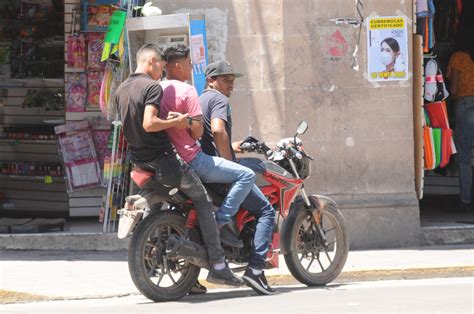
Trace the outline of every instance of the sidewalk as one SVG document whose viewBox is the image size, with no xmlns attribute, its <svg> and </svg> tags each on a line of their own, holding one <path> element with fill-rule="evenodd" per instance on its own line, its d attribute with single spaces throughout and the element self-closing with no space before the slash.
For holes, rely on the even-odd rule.
<svg viewBox="0 0 474 314">
<path fill-rule="evenodd" d="M 6 302 L 2 295 L 2 290 L 26 293 L 57 299 L 75 299 L 98 298 L 129 295 L 139 293 L 131 281 L 128 269 L 126 252 L 122 251 L 109 252 L 99 251 L 32 251 L 0 250 L 0 303 Z M 467 246 L 454 246 L 424 247 L 405 249 L 361 251 L 351 251 L 342 273 L 336 282 L 349 281 L 395 279 L 448 277 L 459 276 L 474 276 L 474 245 Z M 292 277 L 285 265 L 283 257 L 280 255 L 280 268 L 266 271 L 270 284 L 275 285 L 297 283 Z M 207 275 L 202 271 L 200 276 L 201 280 Z"/>
</svg>

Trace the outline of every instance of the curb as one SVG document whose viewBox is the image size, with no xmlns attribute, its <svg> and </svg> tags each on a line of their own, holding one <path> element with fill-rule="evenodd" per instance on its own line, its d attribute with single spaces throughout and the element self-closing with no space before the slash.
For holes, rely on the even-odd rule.
<svg viewBox="0 0 474 314">
<path fill-rule="evenodd" d="M 448 267 L 393 269 L 369 270 L 349 271 L 341 273 L 332 283 L 344 283 L 366 281 L 399 280 L 422 279 L 464 277 L 474 277 L 474 266 L 452 266 Z M 94 299 L 100 299 L 124 297 L 135 295 L 141 295 L 137 292 L 106 295 L 90 295 L 70 297 L 53 297 L 38 295 L 6 290 L 0 290 L 0 304 L 6 304 L 49 301 L 64 301 Z M 292 275 L 288 274 L 282 275 L 270 275 L 266 278 L 271 286 L 278 286 L 300 284 Z M 209 290 L 216 289 L 228 288 L 228 286 L 212 284 L 204 280 L 200 280 Z"/>
</svg>

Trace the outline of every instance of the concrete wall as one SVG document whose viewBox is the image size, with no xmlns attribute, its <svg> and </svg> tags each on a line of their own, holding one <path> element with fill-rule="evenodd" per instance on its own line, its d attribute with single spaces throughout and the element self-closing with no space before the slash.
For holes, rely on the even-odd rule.
<svg viewBox="0 0 474 314">
<path fill-rule="evenodd" d="M 332 195 L 340 203 L 349 224 L 352 248 L 390 247 L 417 244 L 419 235 L 419 212 L 414 187 L 414 154 L 412 100 L 412 82 L 373 84 L 367 81 L 366 24 L 362 29 L 358 58 L 359 72 L 352 69 L 352 56 L 358 37 L 358 28 L 346 25 L 337 25 L 329 19 L 355 17 L 354 0 L 205 0 L 201 1 L 183 0 L 154 0 L 164 13 L 202 12 L 206 14 L 210 61 L 225 57 L 246 76 L 238 80 L 232 98 L 235 140 L 250 134 L 271 143 L 293 134 L 300 119 L 308 120 L 310 129 L 303 137 L 306 150 L 316 157 L 313 166 L 313 174 L 306 184 L 310 192 Z M 412 1 L 378 0 L 363 1 L 365 15 L 406 15 L 409 19 L 409 34 L 410 52 L 412 39 L 411 31 Z M 339 40 L 339 57 L 332 49 L 335 39 Z"/>
</svg>

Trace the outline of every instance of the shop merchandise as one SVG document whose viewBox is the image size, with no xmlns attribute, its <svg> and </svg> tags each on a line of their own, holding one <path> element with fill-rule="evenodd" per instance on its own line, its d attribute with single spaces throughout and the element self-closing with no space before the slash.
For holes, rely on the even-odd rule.
<svg viewBox="0 0 474 314">
<path fill-rule="evenodd" d="M 106 119 L 100 116 L 89 119 L 89 123 L 91 126 L 93 133 L 93 138 L 98 157 L 102 170 L 104 165 L 104 160 L 106 157 L 111 155 L 111 148 L 108 146 L 111 134 L 111 123 Z"/>
<path fill-rule="evenodd" d="M 4 126 L 0 126 L 0 139 L 4 139 L 23 140 L 21 139 L 30 140 L 54 140 L 56 137 L 54 132 L 54 128 L 50 126 L 40 125 L 6 125 Z"/>
<path fill-rule="evenodd" d="M 85 73 L 66 73 L 65 77 L 66 95 L 66 111 L 71 112 L 81 112 L 85 111 L 86 100 L 87 94 L 87 78 Z"/>
<path fill-rule="evenodd" d="M 58 137 L 60 150 L 63 160 L 68 191 L 71 192 L 80 189 L 102 186 L 102 179 L 99 162 L 93 141 L 92 132 L 88 122 L 83 120 L 81 122 L 71 123 L 55 127 L 55 131 Z"/>
<path fill-rule="evenodd" d="M 87 101 L 87 108 L 90 109 L 94 110 L 99 110 L 99 106 L 100 88 L 102 80 L 102 72 L 88 72 L 87 75 L 88 94 Z"/>
<path fill-rule="evenodd" d="M 442 101 L 438 102 L 425 104 L 425 124 L 424 128 L 425 170 L 432 170 L 438 167 L 446 167 L 449 163 L 451 156 L 456 153 L 452 130 L 450 128 L 446 107 L 446 102 Z"/>
<path fill-rule="evenodd" d="M 64 78 L 64 15 L 62 11 L 58 11 L 51 1 L 43 0 L 27 1 L 29 0 L 17 0 L 7 7 L 5 20 L 0 19 L 0 42 L 7 43 L 10 47 L 10 67 L 9 76 L 13 78 L 27 78 L 31 77 L 50 78 Z M 0 5 L 2 11 L 5 8 Z"/>
<path fill-rule="evenodd" d="M 424 97 L 426 101 L 431 102 L 445 100 L 449 95 L 449 93 L 444 82 L 443 74 L 442 74 L 437 62 L 434 58 L 430 58 L 426 61 L 424 74 L 425 80 L 425 86 L 424 90 L 425 92 Z"/>
<path fill-rule="evenodd" d="M 44 176 L 59 177 L 63 177 L 61 165 L 58 163 L 36 162 L 18 161 L 0 161 L 0 174 L 4 175 L 21 176 L 35 176 L 40 177 Z"/>
<path fill-rule="evenodd" d="M 117 8 L 110 5 L 119 2 L 116 0 L 105 0 L 95 1 L 82 1 L 82 14 L 81 27 L 83 31 L 88 32 L 102 32 L 106 31 L 109 23 L 110 18 L 113 13 Z"/>
<path fill-rule="evenodd" d="M 112 83 L 113 79 L 113 70 L 112 66 L 107 66 L 104 72 L 100 88 L 100 92 L 99 101 L 100 109 L 104 115 L 107 115 L 108 109 L 109 100 L 111 91 L 110 92 L 110 87 Z"/>
<path fill-rule="evenodd" d="M 24 108 L 43 108 L 46 110 L 56 111 L 64 109 L 64 90 L 40 89 L 39 90 L 33 89 L 28 89 L 23 101 L 22 106 Z"/>
<path fill-rule="evenodd" d="M 76 34 L 72 35 L 69 35 L 67 39 L 67 67 L 75 69 L 84 70 L 86 66 L 86 46 L 85 39 L 83 34 Z"/>
<path fill-rule="evenodd" d="M 87 69 L 90 71 L 104 71 L 105 63 L 100 61 L 103 47 L 104 43 L 103 44 L 104 34 L 102 33 L 89 33 L 87 36 L 87 52 L 88 50 L 87 59 Z"/>
<path fill-rule="evenodd" d="M 433 19 L 435 15 L 436 11 L 435 6 L 433 0 L 423 0 L 418 2 L 417 3 L 416 13 L 417 17 L 417 33 L 423 35 L 423 52 L 427 53 L 433 48 L 435 44 L 435 40 L 433 24 Z"/>
</svg>

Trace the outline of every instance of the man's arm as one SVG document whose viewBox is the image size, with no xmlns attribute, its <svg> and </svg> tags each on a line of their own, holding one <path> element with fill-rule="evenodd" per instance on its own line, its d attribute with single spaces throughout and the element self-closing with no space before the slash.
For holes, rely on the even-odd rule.
<svg viewBox="0 0 474 314">
<path fill-rule="evenodd" d="M 219 118 L 215 118 L 211 120 L 211 129 L 213 137 L 215 144 L 220 156 L 228 160 L 233 161 L 232 154 L 230 148 L 229 137 L 225 128 L 226 122 Z"/>
<path fill-rule="evenodd" d="M 146 132 L 156 132 L 164 130 L 172 127 L 176 127 L 182 129 L 188 128 L 188 124 L 187 120 L 188 114 L 182 114 L 178 116 L 174 116 L 173 118 L 165 120 L 159 118 L 159 113 L 158 108 L 153 105 L 146 105 L 145 108 L 143 122 L 143 127 Z"/>
<path fill-rule="evenodd" d="M 200 116 L 196 116 L 192 117 L 191 123 L 189 127 L 189 132 L 193 139 L 197 140 L 201 138 L 203 134 L 204 130 L 203 124 L 202 121 L 202 115 L 198 115 Z"/>
</svg>

